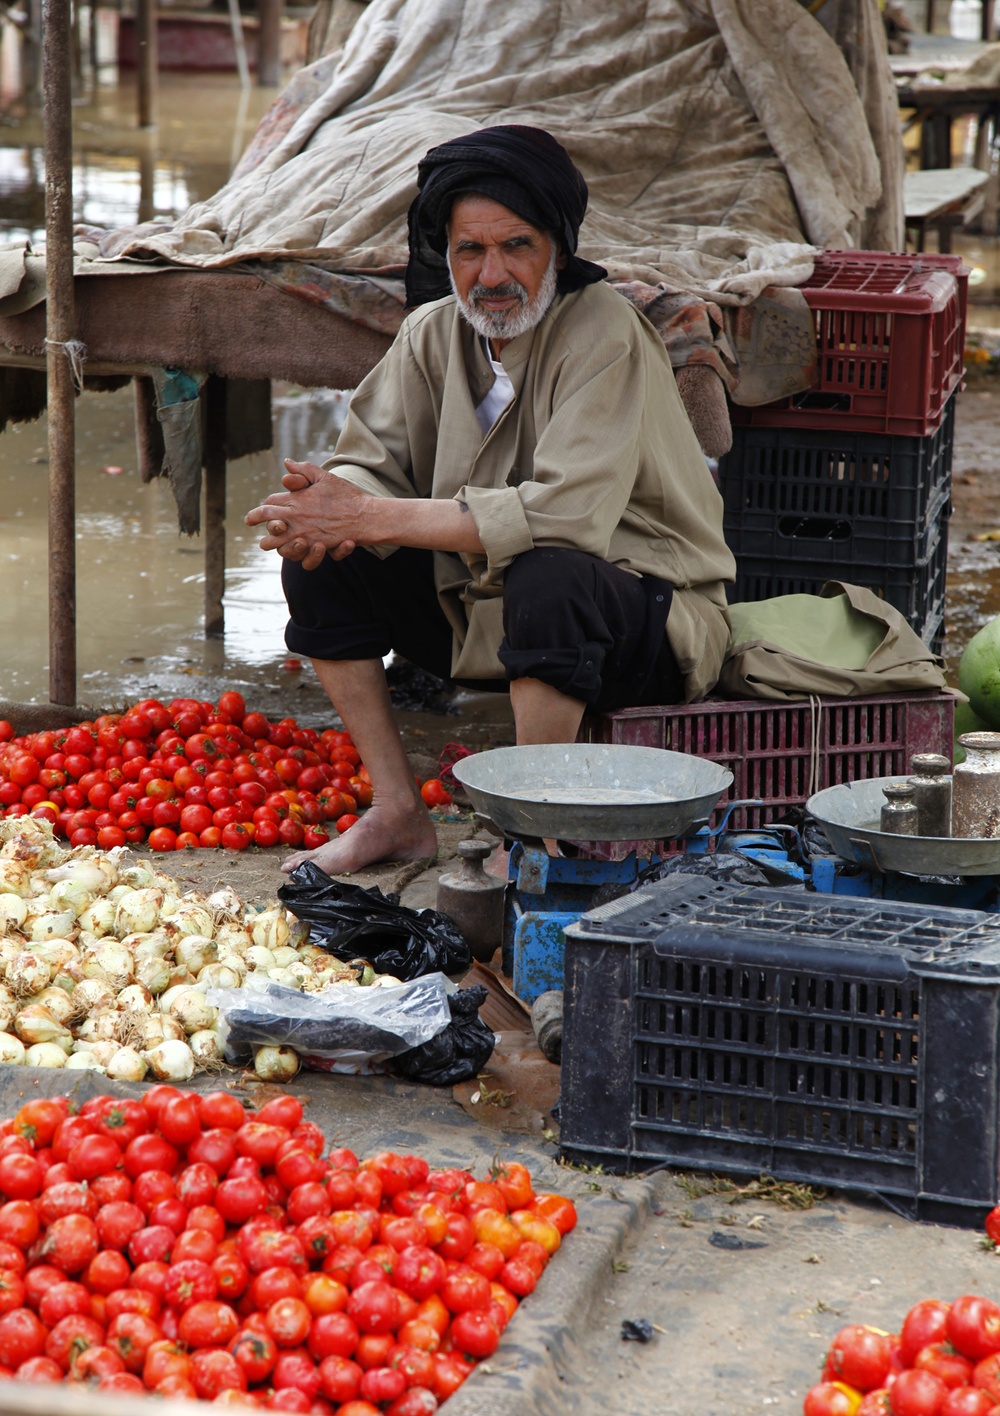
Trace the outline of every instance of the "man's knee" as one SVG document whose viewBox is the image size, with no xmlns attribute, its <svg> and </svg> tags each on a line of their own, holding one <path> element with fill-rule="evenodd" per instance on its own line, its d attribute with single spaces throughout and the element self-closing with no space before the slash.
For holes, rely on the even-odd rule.
<svg viewBox="0 0 1000 1416">
<path fill-rule="evenodd" d="M 550 644 L 564 637 L 568 623 L 579 622 L 581 615 L 589 619 L 586 607 L 594 602 L 596 587 L 595 567 L 605 563 L 584 552 L 559 547 L 540 547 L 519 555 L 504 572 L 504 628 L 508 643 L 520 649 L 539 644 Z"/>
</svg>

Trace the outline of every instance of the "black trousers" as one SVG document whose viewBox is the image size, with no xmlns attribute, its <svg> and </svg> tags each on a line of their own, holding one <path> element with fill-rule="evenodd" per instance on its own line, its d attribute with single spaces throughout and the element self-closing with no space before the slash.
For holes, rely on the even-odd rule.
<svg viewBox="0 0 1000 1416">
<path fill-rule="evenodd" d="M 532 676 L 599 711 L 682 701 L 683 679 L 664 632 L 673 586 L 655 577 L 634 575 L 584 552 L 543 546 L 518 556 L 504 573 L 504 637 L 499 652 L 507 679 L 467 681 L 466 687 L 506 692 L 511 680 Z M 403 547 L 383 560 L 361 549 L 340 562 L 327 557 L 315 571 L 306 572 L 293 560 L 282 561 L 282 581 L 290 615 L 285 642 L 292 653 L 320 660 L 382 658 L 391 650 L 444 679 L 451 678 L 452 632 L 435 593 L 432 552 Z"/>
</svg>

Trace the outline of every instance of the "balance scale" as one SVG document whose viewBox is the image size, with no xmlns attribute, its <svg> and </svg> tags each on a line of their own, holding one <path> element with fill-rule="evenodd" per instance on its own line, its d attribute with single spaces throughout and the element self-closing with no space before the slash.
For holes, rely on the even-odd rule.
<svg viewBox="0 0 1000 1416">
<path fill-rule="evenodd" d="M 701 825 L 706 829 L 708 817 L 734 778 L 731 772 L 712 761 L 662 749 L 626 745 L 556 744 L 494 749 L 463 759 L 452 768 L 483 820 L 508 846 L 508 887 L 505 894 L 502 964 L 517 996 L 529 1005 L 544 991 L 563 988 L 564 928 L 590 909 L 603 887 L 633 887 L 651 860 L 632 853 L 621 862 L 550 856 L 542 842 L 547 838 L 604 842 L 674 839 Z"/>
</svg>

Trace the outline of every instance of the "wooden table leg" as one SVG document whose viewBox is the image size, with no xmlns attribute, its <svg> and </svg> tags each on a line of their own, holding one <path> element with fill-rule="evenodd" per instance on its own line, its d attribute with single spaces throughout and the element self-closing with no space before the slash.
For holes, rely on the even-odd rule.
<svg viewBox="0 0 1000 1416">
<path fill-rule="evenodd" d="M 224 636 L 224 628 L 226 473 L 226 381 L 213 375 L 208 378 L 205 388 L 204 463 L 205 485 L 205 538 L 204 633 L 206 638 Z"/>
<path fill-rule="evenodd" d="M 981 36 L 983 42 L 991 42 L 994 35 L 994 20 L 995 0 L 983 0 L 981 20 L 982 21 Z"/>
</svg>

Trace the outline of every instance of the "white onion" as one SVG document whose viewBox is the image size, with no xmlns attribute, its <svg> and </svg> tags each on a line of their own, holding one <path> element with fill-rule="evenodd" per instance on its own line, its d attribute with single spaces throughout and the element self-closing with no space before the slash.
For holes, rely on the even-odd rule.
<svg viewBox="0 0 1000 1416">
<path fill-rule="evenodd" d="M 207 964 L 198 974 L 197 979 L 199 987 L 232 988 L 238 988 L 245 974 L 245 969 L 242 973 L 222 962 Z"/>
<path fill-rule="evenodd" d="M 104 980 L 96 979 L 86 979 L 75 986 L 72 997 L 74 1004 L 83 1005 L 87 1010 L 88 1014 L 93 1014 L 100 1010 L 114 1007 L 115 1001 L 114 992 Z"/>
<path fill-rule="evenodd" d="M 193 988 L 187 988 L 182 990 L 171 999 L 168 1011 L 184 1028 L 188 1035 L 200 1030 L 211 1027 L 215 1024 L 218 1014 L 218 1010 L 208 1003 L 202 994 Z"/>
<path fill-rule="evenodd" d="M 140 982 L 125 987 L 118 995 L 115 1005 L 120 1013 L 127 1010 L 148 1011 L 152 1008 L 152 1000 L 151 991 Z"/>
<path fill-rule="evenodd" d="M 65 990 L 57 986 L 50 986 L 38 993 L 33 1001 L 47 1009 L 58 1022 L 68 1026 L 68 1020 L 76 1010 L 74 1002 L 69 993 Z"/>
<path fill-rule="evenodd" d="M 214 931 L 215 918 L 213 910 L 198 897 L 189 896 L 183 897 L 170 916 L 170 926 L 184 934 L 211 938 Z"/>
<path fill-rule="evenodd" d="M 32 887 L 31 866 L 25 861 L 2 858 L 0 862 L 0 892 L 9 892 L 26 898 L 31 895 Z"/>
<path fill-rule="evenodd" d="M 149 887 L 155 882 L 157 873 L 148 862 L 132 857 L 128 863 L 123 862 L 119 872 L 119 877 L 121 884 L 131 890 Z"/>
<path fill-rule="evenodd" d="M 79 1070 L 94 1071 L 104 1074 L 106 1069 L 92 1051 L 86 1050 L 75 1052 L 66 1059 L 65 1066 L 67 1070 Z"/>
<path fill-rule="evenodd" d="M 242 957 L 251 943 L 249 933 L 243 925 L 233 921 L 227 920 L 217 926 L 214 936 L 220 951 L 220 956 L 226 952 L 234 952 Z"/>
<path fill-rule="evenodd" d="M 28 909 L 26 901 L 17 895 L 6 893 L 0 895 L 0 933 L 5 933 L 14 928 L 19 928 L 23 923 L 26 917 Z"/>
<path fill-rule="evenodd" d="M 280 985 L 301 991 L 304 983 L 298 974 L 287 968 L 275 968 L 267 971 L 267 976 Z"/>
<path fill-rule="evenodd" d="M 8 1032 L 1 1032 L 0 1037 L 0 1064 L 16 1064 L 23 1063 L 25 1055 L 25 1048 L 20 1039 Z"/>
<path fill-rule="evenodd" d="M 61 884 L 71 882 L 88 890 L 94 896 L 103 895 L 111 888 L 117 877 L 117 870 L 107 857 L 97 856 L 86 857 L 79 853 L 61 865 L 45 872 L 45 878 L 54 884 Z"/>
<path fill-rule="evenodd" d="M 175 945 L 175 959 L 196 976 L 206 965 L 216 962 L 218 958 L 218 947 L 215 941 L 202 935 L 186 934 L 179 937 Z"/>
<path fill-rule="evenodd" d="M 115 920 L 115 932 L 120 938 L 133 933 L 149 933 L 156 927 L 164 900 L 164 891 L 155 887 L 145 887 L 133 891 L 122 898 L 117 905 Z"/>
<path fill-rule="evenodd" d="M 119 1048 L 115 1055 L 107 1066 L 107 1075 L 115 1080 L 142 1081 L 145 1077 L 148 1069 L 146 1060 L 134 1049 L 128 1046 L 124 1046 Z"/>
<path fill-rule="evenodd" d="M 89 1051 L 96 1057 L 103 1067 L 107 1068 L 113 1058 L 121 1048 L 117 1041 L 101 1040 L 89 1044 Z"/>
<path fill-rule="evenodd" d="M 49 965 L 33 953 L 25 951 L 18 954 L 12 962 L 7 965 L 4 971 L 5 982 L 15 994 L 30 995 L 38 992 L 49 984 L 51 979 L 51 971 Z"/>
<path fill-rule="evenodd" d="M 217 918 L 227 918 L 234 921 L 241 920 L 243 913 L 243 905 L 238 896 L 230 887 L 226 886 L 215 891 L 207 899 L 206 904 Z"/>
<path fill-rule="evenodd" d="M 188 1039 L 188 1044 L 197 1062 L 202 1063 L 223 1060 L 223 1051 L 217 1030 L 212 1028 L 196 1030 Z"/>
<path fill-rule="evenodd" d="M 276 967 L 287 967 L 297 962 L 299 958 L 297 950 L 289 946 L 285 945 L 272 949 Z"/>
<path fill-rule="evenodd" d="M 273 952 L 264 946 L 260 945 L 253 945 L 246 950 L 244 958 L 248 968 L 265 972 L 277 966 Z"/>
<path fill-rule="evenodd" d="M 25 1065 L 50 1068 L 65 1067 L 67 1060 L 67 1054 L 57 1043 L 41 1042 L 28 1047 L 25 1052 L 23 1060 Z"/>
<path fill-rule="evenodd" d="M 76 913 L 72 910 L 64 910 L 46 909 L 33 915 L 30 907 L 22 930 L 30 941 L 39 941 L 59 937 L 65 937 L 74 930 L 76 923 Z"/>
<path fill-rule="evenodd" d="M 72 879 L 60 880 L 53 885 L 49 893 L 49 901 L 52 908 L 71 911 L 76 918 L 91 906 L 96 898 L 93 892 L 87 888 L 83 882 Z"/>
<path fill-rule="evenodd" d="M 136 961 L 151 957 L 168 959 L 173 957 L 173 943 L 164 930 L 158 929 L 150 933 L 125 936 L 122 941 L 132 954 Z"/>
<path fill-rule="evenodd" d="M 133 980 L 133 959 L 127 947 L 119 940 L 111 937 L 103 940 L 94 952 L 93 957 L 102 974 L 116 993 L 127 987 Z M 86 961 L 83 972 L 87 972 Z"/>
<path fill-rule="evenodd" d="M 92 904 L 81 912 L 78 917 L 78 922 L 81 928 L 100 936 L 113 932 L 116 913 L 116 906 L 113 900 L 107 895 L 94 900 Z"/>
<path fill-rule="evenodd" d="M 156 956 L 150 956 L 136 962 L 135 969 L 135 976 L 138 982 L 152 995 L 159 995 L 170 986 L 173 973 L 173 966 L 163 958 Z"/>
<path fill-rule="evenodd" d="M 252 938 L 254 944 L 273 950 L 286 944 L 289 938 L 289 926 L 283 908 L 274 907 L 260 912 L 248 921 Z"/>
<path fill-rule="evenodd" d="M 193 1076 L 195 1068 L 194 1056 L 186 1042 L 175 1040 L 168 1040 L 144 1052 L 143 1057 L 159 1080 L 164 1081 L 187 1081 Z"/>
<path fill-rule="evenodd" d="M 254 1069 L 258 1077 L 267 1082 L 278 1083 L 288 1082 L 293 1079 L 299 1069 L 299 1057 L 293 1048 L 286 1046 L 263 1046 L 256 1051 L 254 1059 Z"/>
<path fill-rule="evenodd" d="M 185 1041 L 187 1035 L 181 1023 L 169 1014 L 152 1015 L 158 1017 L 164 1041 L 174 1040 Z"/>
<path fill-rule="evenodd" d="M 84 1026 L 88 1028 L 87 1035 L 90 1040 L 99 1041 L 117 1041 L 117 1032 L 121 1016 L 113 1006 L 93 1013 L 78 1030 L 79 1034 L 83 1035 Z"/>
</svg>

